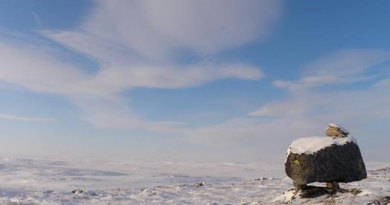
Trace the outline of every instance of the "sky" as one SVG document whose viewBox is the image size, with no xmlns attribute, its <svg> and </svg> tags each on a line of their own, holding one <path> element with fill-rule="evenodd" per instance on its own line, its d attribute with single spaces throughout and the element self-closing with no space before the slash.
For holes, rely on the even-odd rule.
<svg viewBox="0 0 390 205">
<path fill-rule="evenodd" d="M 255 162 L 283 162 L 286 150 L 293 140 L 302 137 L 323 136 L 329 123 L 337 123 L 348 129 L 357 138 L 365 161 L 389 161 L 388 148 L 390 144 L 390 1 L 348 0 L 311 1 L 299 0 L 212 0 L 55 0 L 0 0 L 0 156 L 82 157 L 127 160 L 171 160 Z"/>
</svg>

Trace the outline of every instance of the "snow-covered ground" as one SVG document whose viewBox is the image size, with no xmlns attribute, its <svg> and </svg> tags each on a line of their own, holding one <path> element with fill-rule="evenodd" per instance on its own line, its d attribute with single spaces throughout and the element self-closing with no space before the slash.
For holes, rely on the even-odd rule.
<svg viewBox="0 0 390 205">
<path fill-rule="evenodd" d="M 390 164 L 367 164 L 369 178 L 360 182 L 341 184 L 342 188 L 349 189 L 355 189 L 355 193 L 346 193 L 327 198 L 325 196 L 314 199 L 297 199 L 290 201 L 283 201 L 291 193 L 286 191 L 292 188 L 292 181 L 285 176 L 282 162 L 277 164 L 263 163 L 223 163 L 185 162 L 128 162 L 93 160 L 38 159 L 0 158 L 0 204 L 44 204 L 51 205 L 62 204 L 66 205 L 93 204 L 129 205 L 134 204 L 194 204 L 198 205 L 207 204 L 282 204 L 286 202 L 290 204 L 365 204 L 390 195 Z"/>
</svg>

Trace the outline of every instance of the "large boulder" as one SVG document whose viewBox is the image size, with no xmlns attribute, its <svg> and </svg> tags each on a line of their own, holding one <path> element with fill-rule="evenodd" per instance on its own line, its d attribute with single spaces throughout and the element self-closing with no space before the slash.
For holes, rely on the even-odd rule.
<svg viewBox="0 0 390 205">
<path fill-rule="evenodd" d="M 336 138 L 328 137 L 312 137 L 308 138 L 301 138 L 293 142 L 289 148 L 285 164 L 285 169 L 286 173 L 294 182 L 296 189 L 301 189 L 306 185 L 313 182 L 322 182 L 333 183 L 342 182 L 344 183 L 361 180 L 367 178 L 367 175 L 364 162 L 362 158 L 361 153 L 355 138 L 351 137 Z"/>
</svg>

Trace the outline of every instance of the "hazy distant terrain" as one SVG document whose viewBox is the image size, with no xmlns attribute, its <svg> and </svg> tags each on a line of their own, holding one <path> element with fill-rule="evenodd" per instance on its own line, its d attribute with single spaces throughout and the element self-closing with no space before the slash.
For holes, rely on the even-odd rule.
<svg viewBox="0 0 390 205">
<path fill-rule="evenodd" d="M 36 159 L 0 158 L 0 204 L 120 204 L 272 204 L 280 204 L 282 201 L 273 201 L 277 198 L 282 199 L 283 193 L 292 187 L 292 182 L 285 177 L 282 164 L 256 163 L 209 163 L 195 162 L 191 163 L 185 162 L 127 162 L 92 160 Z M 297 199 L 292 202 L 298 204 L 306 202 L 310 204 L 327 202 L 335 204 L 365 204 L 379 198 L 390 195 L 390 169 L 388 164 L 369 164 L 369 178 L 364 181 L 341 186 L 350 189 L 355 188 L 362 191 L 359 195 L 347 194 L 330 199 L 320 198 L 309 200 Z"/>
</svg>

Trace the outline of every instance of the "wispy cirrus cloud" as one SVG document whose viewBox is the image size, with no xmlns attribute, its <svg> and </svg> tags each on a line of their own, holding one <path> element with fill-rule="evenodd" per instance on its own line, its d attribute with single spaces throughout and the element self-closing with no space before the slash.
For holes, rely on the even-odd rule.
<svg viewBox="0 0 390 205">
<path fill-rule="evenodd" d="M 290 95 L 288 100 L 271 102 L 266 104 L 260 109 L 249 114 L 259 116 L 270 116 L 274 117 L 301 114 L 309 112 L 318 106 L 329 106 L 338 102 L 342 102 L 345 98 L 335 97 L 330 97 L 333 95 L 337 96 L 338 91 L 329 91 L 321 92 L 315 89 L 322 86 L 355 83 L 367 80 L 371 80 L 376 77 L 375 74 L 365 74 L 369 69 L 386 61 L 390 60 L 390 53 L 382 50 L 360 49 L 352 49 L 332 52 L 318 60 L 308 64 L 305 68 L 304 74 L 302 78 L 295 81 L 286 81 L 278 80 L 274 82 L 277 87 L 290 90 Z"/>
<path fill-rule="evenodd" d="M 0 113 L 0 119 L 7 120 L 19 121 L 26 122 L 39 122 L 44 123 L 55 122 L 56 120 L 57 119 L 50 118 L 32 117 L 18 116 L 14 115 L 4 114 Z"/>
<path fill-rule="evenodd" d="M 289 81 L 277 80 L 273 83 L 278 87 L 283 88 L 287 88 L 290 90 L 298 90 L 307 89 L 328 84 L 333 84 L 350 83 L 358 81 L 370 80 L 372 76 L 363 74 L 374 66 L 387 61 L 390 57 L 390 52 L 382 50 L 368 49 L 347 49 L 345 50 L 335 51 L 322 57 L 322 58 L 309 64 L 304 67 L 304 74 L 301 79 L 294 81 Z"/>
<path fill-rule="evenodd" d="M 334 51 L 309 64 L 304 67 L 304 76 L 329 76 L 352 77 L 357 75 L 361 75 L 369 69 L 378 64 L 389 60 L 390 52 L 384 50 L 374 49 L 345 49 L 343 50 Z"/>
<path fill-rule="evenodd" d="M 142 121 L 138 117 L 134 115 L 126 105 L 126 100 L 120 97 L 120 93 L 127 90 L 138 87 L 161 88 L 167 88 L 174 89 L 198 86 L 214 80 L 227 78 L 252 79 L 257 79 L 261 77 L 262 73 L 252 66 L 243 64 L 230 64 L 225 66 L 207 63 L 202 65 L 192 66 L 186 68 L 175 66 L 159 66 L 111 67 L 106 69 L 102 68 L 97 74 L 89 74 L 79 69 L 75 66 L 62 62 L 50 55 L 49 51 L 42 50 L 33 45 L 25 44 L 17 45 L 0 42 L 0 55 L 4 58 L 0 63 L 0 80 L 6 82 L 15 84 L 36 92 L 59 94 L 66 96 L 72 102 L 84 110 L 88 121 L 100 127 L 117 127 L 128 128 L 141 127 Z"/>
<path fill-rule="evenodd" d="M 216 80 L 231 78 L 246 80 L 257 80 L 264 76 L 260 67 L 238 62 L 226 63 L 222 61 L 212 62 L 203 60 L 185 65 L 179 64 L 176 55 L 184 49 L 194 52 L 201 60 L 204 55 L 211 55 L 229 49 L 233 49 L 251 42 L 264 40 L 281 13 L 281 2 L 277 0 L 249 0 L 245 4 L 232 0 L 201 1 L 197 0 L 173 1 L 128 1 L 120 0 L 106 1 L 98 0 L 78 28 L 60 31 L 44 30 L 40 34 L 66 48 L 90 58 L 98 63 L 96 73 L 87 73 L 76 65 L 61 60 L 48 49 L 30 42 L 0 39 L 0 80 L 21 86 L 35 92 L 41 92 L 65 95 L 69 101 L 81 108 L 85 119 L 98 127 L 113 128 L 134 128 L 166 130 L 165 125 L 176 126 L 177 123 L 155 122 L 148 122 L 133 113 L 121 95 L 125 91 L 139 87 L 161 89 L 181 89 L 203 85 Z"/>
<path fill-rule="evenodd" d="M 332 53 L 307 66 L 303 76 L 295 81 L 275 81 L 275 86 L 288 91 L 284 99 L 266 103 L 258 110 L 248 113 L 251 116 L 231 119 L 219 124 L 188 130 L 183 129 L 182 132 L 197 143 L 225 145 L 232 150 L 234 146 L 244 145 L 248 147 L 253 146 L 252 150 L 259 150 L 270 155 L 266 158 L 282 161 L 284 151 L 295 138 L 317 135 L 324 135 L 326 127 L 331 122 L 339 123 L 345 125 L 362 143 L 363 151 L 368 153 L 367 157 L 371 159 L 379 157 L 371 150 L 373 146 L 378 150 L 386 150 L 387 146 L 383 146 L 383 137 L 390 132 L 387 128 L 376 129 L 372 126 L 379 121 L 387 122 L 390 118 L 389 106 L 390 102 L 390 76 L 385 70 L 389 68 L 380 64 L 390 61 L 389 53 L 379 50 L 345 50 Z M 359 89 L 352 89 L 344 86 L 350 84 L 358 84 L 364 82 L 365 86 Z M 329 86 L 335 86 L 331 89 L 325 89 Z M 376 72 L 368 72 L 375 68 Z"/>
<path fill-rule="evenodd" d="M 80 27 L 71 32 L 48 32 L 48 36 L 79 51 L 88 52 L 88 47 L 80 40 L 86 37 L 90 39 L 98 39 L 100 46 L 102 41 L 110 42 L 110 46 L 115 44 L 151 58 L 169 57 L 176 48 L 187 48 L 203 54 L 214 53 L 226 49 L 238 47 L 251 42 L 262 40 L 267 37 L 270 29 L 281 13 L 281 2 L 277 0 L 249 0 L 244 3 L 233 0 L 217 0 L 213 1 L 203 0 L 173 0 L 168 2 L 160 0 L 133 1 L 119 0 L 107 1 L 99 0 L 94 2 L 96 6 L 85 21 L 81 23 Z M 72 40 L 67 39 L 68 35 L 73 36 Z"/>
<path fill-rule="evenodd" d="M 277 0 L 249 0 L 244 3 L 233 0 L 217 0 L 213 1 L 201 0 L 174 0 L 169 2 L 158 0 L 133 1 L 119 0 L 107 1 L 97 0 L 91 13 L 79 27 L 69 31 L 54 31 L 46 30 L 40 32 L 45 36 L 75 51 L 96 59 L 101 62 L 113 64 L 118 64 L 139 62 L 148 63 L 155 60 L 167 62 L 174 62 L 177 54 L 181 53 L 184 49 L 190 50 L 200 55 L 214 54 L 224 50 L 237 48 L 249 43 L 266 39 L 276 21 L 280 17 L 282 8 L 281 1 Z"/>
</svg>

